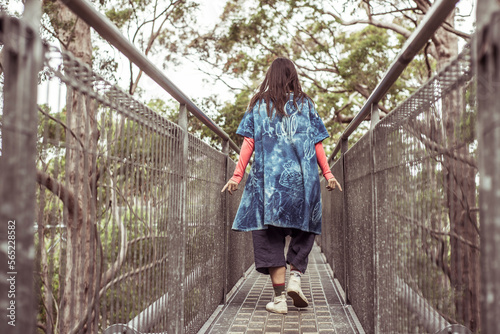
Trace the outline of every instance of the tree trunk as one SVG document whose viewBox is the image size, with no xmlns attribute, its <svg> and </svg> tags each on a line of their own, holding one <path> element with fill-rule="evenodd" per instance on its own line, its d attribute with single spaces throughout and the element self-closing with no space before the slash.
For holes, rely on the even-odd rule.
<svg viewBox="0 0 500 334">
<path fill-rule="evenodd" d="M 443 156 L 446 198 L 451 232 L 460 236 L 470 243 L 479 246 L 478 220 L 475 213 L 470 210 L 476 206 L 476 186 L 475 182 L 476 172 L 471 166 L 447 156 Z M 450 239 L 451 253 L 451 284 L 455 293 L 456 319 L 475 332 L 480 329 L 479 316 L 479 251 L 456 238 L 451 235 Z M 464 97 L 466 91 L 460 87 L 443 97 L 443 116 L 445 137 L 443 145 L 464 156 L 469 156 L 468 146 L 463 140 L 458 132 L 465 108 Z M 441 28 L 436 34 L 434 39 L 438 56 L 438 70 L 442 69 L 458 53 L 457 36 Z M 454 13 L 447 20 L 453 27 Z"/>
<path fill-rule="evenodd" d="M 97 246 L 95 231 L 95 193 L 91 188 L 92 181 L 96 171 L 94 152 L 96 152 L 98 136 L 95 115 L 95 105 L 87 96 L 75 91 L 68 86 L 66 102 L 67 126 L 79 138 L 74 138 L 72 133 L 68 129 L 66 134 L 65 181 L 67 189 L 75 196 L 73 208 L 68 208 L 65 204 L 64 213 L 64 219 L 67 230 L 67 240 L 66 251 L 63 261 L 65 265 L 61 272 L 61 288 L 59 305 L 59 333 L 71 333 L 80 321 L 87 318 L 85 329 L 78 328 L 77 333 L 95 333 L 90 316 L 93 307 L 97 312 L 98 300 L 94 300 L 98 286 L 96 286 L 96 254 Z M 90 30 L 89 26 L 76 16 L 65 6 L 59 2 L 46 0 L 44 4 L 51 9 L 46 12 L 50 16 L 52 25 L 63 47 L 79 59 L 90 66 L 92 61 L 92 48 Z M 68 73 L 72 71 L 71 65 L 64 68 Z"/>
</svg>

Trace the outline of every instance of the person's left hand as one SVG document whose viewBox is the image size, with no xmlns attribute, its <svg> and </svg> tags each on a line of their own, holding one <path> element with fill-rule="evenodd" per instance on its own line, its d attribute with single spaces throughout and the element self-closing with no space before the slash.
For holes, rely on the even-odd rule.
<svg viewBox="0 0 500 334">
<path fill-rule="evenodd" d="M 238 190 L 238 183 L 230 179 L 223 188 L 221 192 L 223 192 L 227 189 L 230 194 L 232 195 L 232 192 Z"/>
<path fill-rule="evenodd" d="M 334 190 L 337 186 L 341 192 L 342 190 L 342 189 L 340 185 L 336 179 L 334 178 L 336 177 L 333 177 L 329 179 L 326 188 L 330 191 Z"/>
</svg>

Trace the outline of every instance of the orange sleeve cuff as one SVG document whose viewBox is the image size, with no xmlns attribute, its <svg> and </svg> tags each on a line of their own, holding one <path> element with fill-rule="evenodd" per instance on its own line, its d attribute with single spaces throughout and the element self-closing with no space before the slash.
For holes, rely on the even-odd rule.
<svg viewBox="0 0 500 334">
<path fill-rule="evenodd" d="M 241 148 L 239 157 L 237 165 L 232 177 L 230 179 L 236 182 L 240 183 L 245 173 L 245 170 L 252 155 L 254 150 L 254 138 L 244 137 L 244 141 Z"/>
<path fill-rule="evenodd" d="M 323 147 L 322 142 L 315 143 L 315 147 L 318 165 L 319 165 L 326 180 L 328 180 L 334 177 L 329 167 L 327 158 Z"/>
</svg>

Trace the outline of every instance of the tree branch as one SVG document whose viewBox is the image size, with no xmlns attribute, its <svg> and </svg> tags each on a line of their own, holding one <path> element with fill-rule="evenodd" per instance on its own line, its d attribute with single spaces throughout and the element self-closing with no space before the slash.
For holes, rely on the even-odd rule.
<svg viewBox="0 0 500 334">
<path fill-rule="evenodd" d="M 68 45 L 61 40 L 57 34 L 53 31 L 48 28 L 43 22 L 40 22 L 42 28 L 46 30 L 49 34 L 57 40 L 58 40 L 61 45 L 66 49 L 68 48 Z"/>
<path fill-rule="evenodd" d="M 82 210 L 76 200 L 73 192 L 67 188 L 57 180 L 48 174 L 44 172 L 37 169 L 36 174 L 36 179 L 37 183 L 45 187 L 61 200 L 63 204 L 66 208 L 68 210 L 68 214 L 71 216 L 75 214 L 75 205 L 78 204 L 77 212 L 81 212 Z"/>
<path fill-rule="evenodd" d="M 120 233 L 120 241 L 121 245 L 119 255 L 115 261 L 103 275 L 100 288 L 105 285 L 110 281 L 111 281 L 116 274 L 120 269 L 125 259 L 127 252 L 128 248 L 127 237 L 127 232 L 125 227 L 119 216 L 113 179 L 112 175 L 110 178 L 112 184 L 111 187 L 112 196 L 111 201 L 113 215 L 116 222 L 118 226 Z"/>
<path fill-rule="evenodd" d="M 37 327 L 44 331 L 46 334 L 46 327 L 43 323 L 39 322 L 37 322 Z"/>
<path fill-rule="evenodd" d="M 325 11 L 324 13 L 333 17 L 340 24 L 345 26 L 349 26 L 359 24 L 367 24 L 381 28 L 391 30 L 409 39 L 411 32 L 403 27 L 393 23 L 389 22 L 384 22 L 376 20 L 370 19 L 361 19 L 349 21 L 345 21 L 338 15 L 334 13 L 329 11 Z"/>
<path fill-rule="evenodd" d="M 480 252 L 479 246 L 465 239 L 461 236 L 452 231 L 448 232 L 441 231 L 437 231 L 425 225 L 414 219 L 393 211 L 392 214 L 413 224 L 415 224 L 424 229 L 432 235 L 437 236 L 444 236 L 453 237 L 472 248 L 473 248 Z"/>
<path fill-rule="evenodd" d="M 445 147 L 430 139 L 425 138 L 424 135 L 426 132 L 423 126 L 420 124 L 421 122 L 416 121 L 412 124 L 416 124 L 413 126 L 409 125 L 405 128 L 410 131 L 411 134 L 417 138 L 429 149 L 433 151 L 447 156 L 453 159 L 464 163 L 472 167 L 476 170 L 478 170 L 477 163 L 469 156 L 465 156 L 460 154 L 456 154 L 453 149 L 449 149 Z"/>
<path fill-rule="evenodd" d="M 425 62 L 427 70 L 427 77 L 429 80 L 432 76 L 432 70 L 429 59 L 428 52 L 429 46 L 432 44 L 429 42 L 427 42 L 424 48 L 424 52 Z"/>
<path fill-rule="evenodd" d="M 451 26 L 450 23 L 449 23 L 445 21 L 443 25 L 441 27 L 445 30 L 454 34 L 462 38 L 467 41 L 471 38 L 470 34 L 460 31 Z"/>
<path fill-rule="evenodd" d="M 359 83 L 356 83 L 354 87 L 354 89 L 362 95 L 366 99 L 368 99 L 371 93 L 371 92 L 367 90 L 367 88 L 363 86 Z M 385 106 L 380 103 L 378 103 L 377 106 L 379 109 L 379 111 L 382 111 L 384 116 L 388 114 L 390 112 Z"/>
<path fill-rule="evenodd" d="M 147 57 L 154 43 L 160 34 L 164 25 L 169 19 L 172 12 L 168 12 L 169 9 L 178 5 L 179 3 L 185 0 L 176 0 L 178 1 L 171 2 L 164 11 L 157 16 L 152 20 L 151 19 L 152 24 L 151 33 L 144 53 Z M 142 69 L 140 70 L 135 80 L 129 90 L 130 94 L 133 95 L 138 85 L 140 79 L 143 73 Z M 164 14 L 166 14 L 158 29 L 155 31 L 154 27 L 156 20 Z M 157 2 L 156 0 L 154 11 L 156 13 Z M 135 34 L 134 37 L 135 40 Z"/>
<path fill-rule="evenodd" d="M 49 114 L 44 111 L 39 105 L 38 107 L 38 111 L 40 112 L 50 119 L 64 127 L 67 131 L 69 131 L 72 136 L 77 140 L 80 145 L 82 149 L 85 149 L 83 142 L 80 139 L 72 130 L 72 129 L 68 127 L 65 123 L 55 118 Z"/>
<path fill-rule="evenodd" d="M 393 3 L 391 3 L 389 4 L 396 8 L 395 10 L 391 10 L 386 12 L 374 13 L 370 14 L 373 16 L 379 16 L 391 14 L 396 13 L 400 13 L 404 15 L 404 12 L 407 11 L 414 11 L 418 9 L 417 7 L 413 7 L 400 9 L 396 7 L 395 7 Z M 416 22 L 412 19 L 411 20 L 412 22 Z M 405 15 L 409 20 L 410 18 Z"/>
<path fill-rule="evenodd" d="M 133 270 L 121 275 L 110 282 L 100 290 L 99 296 L 102 297 L 105 292 L 112 286 L 127 278 L 137 275 L 144 271 L 148 270 L 163 262 L 168 258 L 168 254 L 167 253 L 164 257 L 149 264 Z"/>
</svg>

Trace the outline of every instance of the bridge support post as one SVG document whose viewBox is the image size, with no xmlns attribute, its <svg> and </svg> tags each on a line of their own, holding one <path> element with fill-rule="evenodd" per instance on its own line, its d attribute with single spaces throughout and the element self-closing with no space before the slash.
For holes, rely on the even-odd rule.
<svg viewBox="0 0 500 334">
<path fill-rule="evenodd" d="M 224 231 L 224 253 L 223 257 L 224 265 L 223 281 L 224 279 L 223 288 L 223 302 L 225 306 L 227 304 L 228 284 L 228 263 L 229 241 L 229 226 L 228 199 L 227 190 L 222 194 L 223 198 L 223 205 Z M 230 171 L 229 170 L 229 140 L 223 140 L 222 147 L 222 153 L 225 154 L 225 167 L 224 178 L 223 183 L 227 182 L 229 178 Z"/>
<path fill-rule="evenodd" d="M 175 333 L 184 333 L 185 325 L 184 320 L 185 316 L 184 312 L 185 298 L 185 279 L 186 257 L 185 255 L 186 251 L 186 226 L 188 222 L 186 218 L 187 192 L 187 179 L 188 175 L 187 171 L 188 165 L 189 143 L 188 130 L 188 112 L 186 104 L 180 104 L 178 125 L 183 129 L 183 134 L 181 144 L 181 155 L 180 172 L 182 181 L 181 184 L 181 190 L 180 194 L 181 200 L 180 212 L 181 234 L 180 262 L 181 266 L 180 279 L 180 296 L 179 305 L 180 309 L 179 316 L 179 328 Z"/>
<path fill-rule="evenodd" d="M 343 171 L 342 173 L 343 177 L 341 181 L 342 182 L 343 196 L 343 206 L 342 204 L 343 212 L 343 232 L 344 238 L 347 238 L 348 228 L 348 214 L 347 201 L 346 178 L 346 173 L 345 154 L 348 149 L 348 138 L 341 138 L 341 151 L 342 167 Z M 343 251 L 344 261 L 343 259 L 344 265 L 345 299 L 345 303 L 349 304 L 349 277 L 348 273 L 349 271 L 348 264 L 349 266 L 348 257 L 348 251 L 347 246 L 345 241 L 344 244 Z"/>
<path fill-rule="evenodd" d="M 377 223 L 378 225 L 377 190 L 375 176 L 375 166 L 376 160 L 374 128 L 380 119 L 378 106 L 376 104 L 372 104 L 371 109 L 371 119 L 369 137 L 370 135 L 370 160 L 369 158 L 370 166 L 371 188 L 371 199 L 372 205 L 371 209 L 372 231 L 372 240 L 373 272 L 374 276 L 373 283 L 373 303 L 374 307 L 373 312 L 374 322 L 373 327 L 376 333 L 380 333 L 378 313 L 379 308 L 378 305 L 378 280 L 379 256 L 377 246 Z"/>
<path fill-rule="evenodd" d="M 33 276 L 35 252 L 34 241 L 35 208 L 36 202 L 35 191 L 37 124 L 37 93 L 38 73 L 41 68 L 42 46 L 38 33 L 38 24 L 41 12 L 39 1 L 28 0 L 25 4 L 25 11 L 21 20 L 6 16 L 0 16 L 0 38 L 4 44 L 3 55 L 4 82 L 3 91 L 4 104 L 1 129 L 0 184 L 0 224 L 1 228 L 0 235 L 0 269 L 0 300 L 1 318 L 0 333 L 31 334 L 36 332 L 36 295 L 33 290 Z"/>
<path fill-rule="evenodd" d="M 481 226 L 480 230 L 481 270 L 481 332 L 488 333 L 500 333 L 500 327 L 500 271 L 500 145 L 500 113 L 498 109 L 500 102 L 499 90 L 500 86 L 500 4 L 495 0 L 479 0 L 477 6 L 477 31 L 473 54 L 477 77 L 477 101 L 478 107 L 477 124 L 479 152 L 480 198 L 480 218 Z"/>
<path fill-rule="evenodd" d="M 185 333 L 184 315 L 185 295 L 185 260 L 186 238 L 186 226 L 187 176 L 189 141 L 187 127 L 188 123 L 187 118 L 187 109 L 185 104 L 180 104 L 178 123 L 181 129 L 181 133 L 178 137 L 178 141 L 173 147 L 174 152 L 173 173 L 169 193 L 170 200 L 169 201 L 169 224 L 168 228 L 169 240 L 169 259 L 168 266 L 169 270 L 168 295 L 168 304 L 169 302 L 167 332 L 170 333 Z"/>
</svg>

